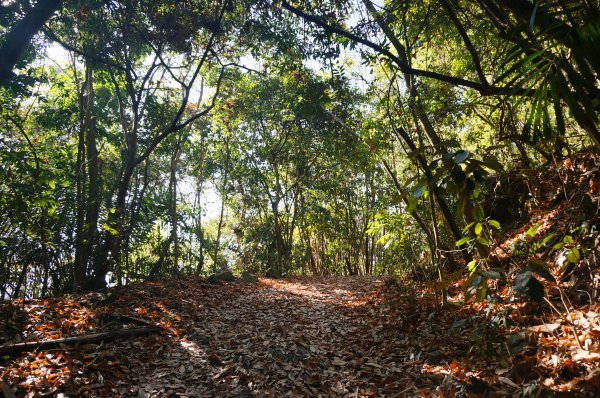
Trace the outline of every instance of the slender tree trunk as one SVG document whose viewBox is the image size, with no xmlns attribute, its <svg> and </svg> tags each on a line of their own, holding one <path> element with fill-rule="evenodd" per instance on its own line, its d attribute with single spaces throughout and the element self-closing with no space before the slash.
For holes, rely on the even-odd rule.
<svg viewBox="0 0 600 398">
<path fill-rule="evenodd" d="M 22 266 L 21 271 L 17 280 L 17 283 L 14 290 L 11 298 L 14 299 L 18 298 L 21 289 L 24 285 L 28 267 L 28 265 L 24 262 Z M 23 294 L 25 295 L 25 291 Z"/>
<path fill-rule="evenodd" d="M 180 143 L 181 136 L 178 136 L 175 149 L 172 155 L 170 165 L 170 201 L 171 237 L 170 239 L 173 246 L 173 264 L 172 264 L 174 273 L 179 273 L 179 259 L 180 253 L 178 231 L 177 197 L 177 168 L 179 163 L 181 152 L 181 141 Z"/>
<path fill-rule="evenodd" d="M 196 234 L 196 239 L 199 247 L 198 262 L 196 266 L 195 275 L 199 276 L 202 272 L 204 268 L 204 233 L 202 225 L 202 210 L 201 199 L 203 182 L 200 176 L 197 178 L 196 193 L 196 210 L 197 214 L 196 221 L 196 226 L 195 230 Z"/>
<path fill-rule="evenodd" d="M 89 286 L 93 289 L 100 289 L 106 287 L 106 276 L 111 268 L 111 263 L 117 267 L 120 266 L 122 242 L 123 240 L 124 222 L 126 210 L 126 200 L 129 189 L 130 182 L 133 174 L 134 168 L 127 166 L 122 174 L 119 182 L 115 204 L 114 212 L 109 215 L 108 224 L 111 230 L 107 231 L 104 243 L 101 251 L 94 265 L 94 277 Z"/>
<path fill-rule="evenodd" d="M 86 266 L 83 255 L 85 219 L 85 210 L 84 195 L 86 174 L 85 171 L 85 151 L 84 124 L 82 120 L 78 134 L 78 146 L 76 166 L 76 222 L 75 255 L 75 260 L 73 272 L 73 285 L 75 291 L 80 291 L 84 285 L 86 277 Z M 81 106 L 82 99 L 80 102 L 80 109 L 83 110 Z M 83 89 L 85 91 L 85 84 Z"/>
<path fill-rule="evenodd" d="M 284 269 L 285 245 L 282 235 L 281 227 L 280 223 L 279 204 L 280 201 L 279 196 L 279 192 L 275 192 L 275 198 L 271 200 L 271 206 L 273 214 L 274 229 L 276 252 L 277 263 L 275 266 L 279 272 L 283 272 Z"/>
<path fill-rule="evenodd" d="M 42 213 L 40 223 L 41 253 L 42 269 L 43 267 L 42 286 L 41 297 L 46 297 L 48 290 L 48 283 L 50 267 L 50 259 L 48 255 L 48 251 L 47 218 L 47 211 L 45 207 L 41 209 Z"/>
<path fill-rule="evenodd" d="M 225 140 L 225 158 L 223 176 L 222 187 L 221 192 L 222 198 L 219 219 L 217 233 L 213 255 L 213 271 L 216 272 L 217 270 L 217 265 L 221 235 L 224 218 L 224 213 L 225 205 L 227 197 L 227 188 L 229 168 L 230 156 L 229 139 L 228 136 Z"/>
<path fill-rule="evenodd" d="M 82 251 L 83 263 L 87 269 L 88 264 L 95 247 L 97 238 L 97 232 L 101 199 L 100 163 L 96 139 L 96 120 L 93 114 L 95 97 L 94 88 L 93 63 L 90 59 L 86 59 L 86 73 L 88 84 L 86 103 L 86 157 L 88 176 L 87 181 L 88 185 L 87 192 L 85 221 L 84 236 Z"/>
<path fill-rule="evenodd" d="M 118 180 L 114 212 L 110 213 L 107 223 L 110 230 L 106 232 L 105 240 L 99 255 L 94 264 L 94 277 L 90 284 L 91 289 L 100 289 L 106 286 L 106 276 L 111 268 L 111 264 L 120 268 L 121 253 L 124 231 L 124 225 L 127 205 L 126 201 L 131 181 L 139 159 L 136 158 L 138 141 L 137 133 L 138 125 L 138 108 L 134 98 L 131 99 L 134 101 L 132 121 L 128 120 L 126 113 L 124 99 L 119 85 L 113 73 L 110 74 L 118 99 L 120 121 L 124 137 L 124 147 L 121 152 L 123 163 Z M 132 84 L 133 78 L 128 70 L 126 78 L 129 93 L 134 91 Z"/>
<path fill-rule="evenodd" d="M 8 261 L 5 261 L 5 259 L 1 259 L 0 262 L 0 300 L 4 300 L 8 298 L 7 295 L 7 286 L 9 282 L 10 274 Z"/>
<path fill-rule="evenodd" d="M 85 59 L 85 79 L 82 85 L 79 97 L 80 123 L 78 135 L 78 150 L 76 168 L 76 176 L 77 180 L 76 189 L 76 227 L 75 262 L 73 276 L 74 289 L 78 291 L 84 288 L 86 277 L 87 266 L 92 248 L 92 240 L 95 234 L 99 210 L 98 164 L 93 115 L 94 94 L 93 71 L 90 59 Z"/>
<path fill-rule="evenodd" d="M 24 18 L 19 21 L 8 31 L 0 48 L 0 86 L 5 86 L 12 76 L 13 69 L 21 57 L 23 52 L 27 46 L 29 46 L 34 35 L 42 28 L 44 24 L 58 9 L 62 7 L 63 0 L 38 0 L 35 6 L 28 11 Z"/>
<path fill-rule="evenodd" d="M 455 220 L 450 210 L 444 197 L 440 193 L 436 185 L 432 183 L 429 187 L 444 218 L 455 239 L 458 240 L 462 238 L 462 233 Z M 395 129 L 395 130 L 400 138 L 409 148 L 414 153 L 418 153 L 417 149 L 414 142 L 403 128 Z M 418 154 L 416 157 L 417 162 L 422 169 L 426 176 L 428 181 L 433 181 L 433 174 L 426 160 L 422 155 Z"/>
<path fill-rule="evenodd" d="M 287 228 L 286 241 L 285 239 L 286 255 L 287 266 L 289 270 L 293 266 L 292 261 L 292 255 L 294 248 L 294 232 L 296 228 L 298 213 L 299 206 L 298 205 L 299 191 L 301 190 L 299 183 L 296 189 L 295 188 L 292 204 L 292 216 Z"/>
<path fill-rule="evenodd" d="M 436 272 L 437 270 L 440 285 L 440 289 L 442 294 L 442 300 L 441 304 L 443 308 L 447 303 L 447 293 L 446 282 L 442 272 L 441 263 L 440 241 L 438 227 L 437 218 L 435 208 L 435 204 L 432 197 L 430 195 L 430 204 L 432 220 L 432 230 L 434 238 L 434 247 L 432 248 L 431 257 L 432 263 Z"/>
<path fill-rule="evenodd" d="M 205 157 L 204 134 L 202 134 L 200 144 L 200 158 L 196 167 L 196 186 L 195 207 L 194 209 L 197 213 L 195 229 L 196 240 L 199 248 L 198 261 L 195 271 L 195 275 L 199 276 L 204 269 L 204 232 L 202 224 L 202 205 L 201 201 L 204 182 L 204 167 Z M 189 247 L 192 247 L 191 243 Z"/>
<path fill-rule="evenodd" d="M 149 184 L 149 175 L 150 157 L 145 162 L 141 186 L 140 189 L 139 176 L 136 178 L 135 189 L 134 188 L 135 193 L 131 203 L 129 215 L 127 223 L 125 227 L 123 241 L 123 248 L 125 255 L 125 268 L 127 272 L 125 276 L 127 282 L 131 273 L 129 254 L 131 242 L 131 237 L 139 214 L 141 210 L 144 196 Z"/>
</svg>

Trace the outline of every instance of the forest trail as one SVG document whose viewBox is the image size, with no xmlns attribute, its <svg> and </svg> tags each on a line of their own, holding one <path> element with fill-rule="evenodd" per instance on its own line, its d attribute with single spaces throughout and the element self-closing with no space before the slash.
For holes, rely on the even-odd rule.
<svg viewBox="0 0 600 398">
<path fill-rule="evenodd" d="M 491 359 L 472 355 L 477 349 L 464 333 L 449 333 L 453 322 L 478 309 L 474 307 L 450 308 L 436 313 L 432 293 L 416 290 L 388 279 L 369 277 L 332 277 L 328 278 L 274 279 L 261 278 L 257 284 L 246 284 L 239 281 L 213 285 L 200 278 L 176 279 L 162 282 L 138 284 L 115 290 L 108 295 L 90 294 L 81 297 L 18 302 L 0 307 L 4 319 L 13 320 L 2 325 L 3 331 L 12 330 L 26 340 L 38 340 L 129 327 L 118 315 L 145 319 L 161 327 L 160 332 L 147 337 L 136 337 L 22 355 L 14 361 L 3 361 L 1 370 L 5 381 L 23 397 L 29 390 L 41 393 L 62 393 L 66 396 L 202 397 L 300 396 L 351 397 L 452 396 L 456 394 L 503 396 L 521 391 L 529 384 L 552 373 L 531 353 Z M 583 395 L 598 385 L 598 374 L 581 372 L 581 364 L 573 364 L 568 383 L 558 389 L 570 390 L 575 384 Z"/>
<path fill-rule="evenodd" d="M 240 396 L 267 395 L 282 396 L 288 393 L 298 396 L 337 395 L 342 396 L 348 393 L 370 396 L 402 391 L 410 379 L 398 377 L 402 371 L 401 367 L 410 354 L 399 347 L 396 353 L 390 355 L 390 342 L 386 342 L 386 328 L 391 330 L 394 326 L 387 317 L 387 311 L 378 309 L 383 299 L 377 292 L 383 281 L 370 278 L 339 278 L 320 281 L 310 280 L 262 280 L 259 286 L 228 286 L 225 291 L 195 300 L 192 311 L 184 310 L 194 316 L 187 320 L 188 334 L 179 338 L 180 345 L 165 351 L 165 360 L 156 360 L 140 383 L 149 391 L 164 391 L 161 387 L 168 385 L 177 393 L 205 396 Z M 175 318 L 180 314 L 174 309 Z"/>
<path fill-rule="evenodd" d="M 238 282 L 212 286 L 203 280 L 174 280 L 164 283 L 147 283 L 129 287 L 91 306 L 97 308 L 77 321 L 82 329 L 87 325 L 99 324 L 119 313 L 153 320 L 164 329 L 160 334 L 146 338 L 128 339 L 102 345 L 91 345 L 66 354 L 75 356 L 67 370 L 52 365 L 61 362 L 51 361 L 45 366 L 34 365 L 34 371 L 43 368 L 50 374 L 62 374 L 52 378 L 60 390 L 81 395 L 102 396 L 107 393 L 138 396 L 282 396 L 289 393 L 293 396 L 391 396 L 411 390 L 421 364 L 413 360 L 416 353 L 413 347 L 397 340 L 402 321 L 415 313 L 398 314 L 400 305 L 386 305 L 384 279 L 356 277 L 350 278 L 302 279 L 281 280 L 261 279 L 255 286 Z M 7 372 L 26 390 L 36 372 L 22 366 Z M 75 314 L 95 300 L 93 295 L 84 297 L 69 305 L 77 308 Z M 56 329 L 55 325 L 30 325 L 41 341 L 45 332 Z M 65 299 L 58 302 L 46 300 L 33 306 L 32 312 L 42 304 L 47 307 L 65 306 Z M 31 383 L 31 387 L 40 392 L 40 384 Z M 31 320 L 48 319 L 37 314 Z"/>
<path fill-rule="evenodd" d="M 0 7 L 0 395 L 8 398 L 61 397 L 446 397 L 600 397 L 600 56 L 600 1 L 453 0 L 423 1 L 174 1 L 88 1 L 10 0 Z M 281 278 L 285 276 L 361 274 L 366 276 Z"/>
</svg>

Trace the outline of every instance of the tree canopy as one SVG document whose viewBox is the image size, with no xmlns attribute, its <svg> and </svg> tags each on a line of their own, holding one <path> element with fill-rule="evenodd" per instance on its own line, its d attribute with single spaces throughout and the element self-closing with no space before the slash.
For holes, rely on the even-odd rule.
<svg viewBox="0 0 600 398">
<path fill-rule="evenodd" d="M 14 296 L 103 287 L 109 281 L 119 284 L 164 275 L 212 272 L 232 268 L 295 274 L 427 272 L 465 260 L 488 261 L 494 229 L 507 227 L 488 198 L 491 181 L 516 164 L 532 168 L 583 148 L 600 146 L 597 123 L 599 6 L 594 2 L 462 1 L 391 2 L 353 1 L 309 2 L 223 1 L 120 1 L 40 2 L 12 1 L 2 7 L 2 142 L 2 249 L 3 295 Z M 430 262 L 418 261 L 427 252 Z"/>
</svg>

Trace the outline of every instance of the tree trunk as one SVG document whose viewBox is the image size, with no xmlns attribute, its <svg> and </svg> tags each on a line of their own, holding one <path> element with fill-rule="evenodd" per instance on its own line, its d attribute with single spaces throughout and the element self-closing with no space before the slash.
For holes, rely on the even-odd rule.
<svg viewBox="0 0 600 398">
<path fill-rule="evenodd" d="M 94 265 L 94 277 L 90 282 L 88 287 L 92 289 L 101 289 L 106 287 L 106 277 L 111 267 L 111 263 L 118 267 L 121 257 L 121 247 L 123 236 L 124 221 L 126 209 L 126 200 L 130 183 L 134 169 L 130 167 L 127 167 L 119 180 L 119 185 L 117 191 L 117 196 L 115 204 L 114 212 L 110 214 L 107 223 L 111 230 L 107 231 L 103 247 Z"/>
<path fill-rule="evenodd" d="M 94 91 L 93 64 L 90 59 L 86 59 L 86 72 L 88 84 L 86 111 L 86 156 L 88 176 L 88 183 L 85 220 L 83 250 L 82 255 L 86 270 L 97 239 L 97 232 L 100 208 L 101 194 L 101 189 L 99 155 L 96 139 L 96 120 L 93 114 L 95 97 Z"/>
<path fill-rule="evenodd" d="M 78 134 L 78 147 L 75 174 L 76 172 L 76 215 L 75 260 L 73 271 L 73 286 L 75 291 L 81 290 L 84 285 L 86 277 L 86 266 L 83 260 L 84 233 L 85 221 L 84 195 L 86 174 L 85 171 L 85 153 L 84 124 L 82 120 Z M 85 91 L 85 84 L 83 89 Z"/>
<path fill-rule="evenodd" d="M 85 59 L 85 79 L 82 85 L 79 97 L 80 124 L 78 135 L 78 150 L 76 167 L 76 200 L 77 204 L 76 215 L 75 263 L 73 273 L 73 284 L 76 291 L 83 289 L 86 280 L 87 266 L 92 246 L 92 240 L 96 230 L 99 210 L 98 163 L 92 112 L 94 101 L 93 71 L 90 59 Z M 86 195 L 86 184 L 87 186 L 87 198 Z"/>
<path fill-rule="evenodd" d="M 14 299 L 18 298 L 21 288 L 24 284 L 25 282 L 25 278 L 27 273 L 28 265 L 24 262 L 21 269 L 21 273 L 20 273 L 14 290 L 11 298 Z M 25 291 L 24 294 L 25 296 Z"/>
<path fill-rule="evenodd" d="M 25 17 L 15 24 L 5 36 L 4 41 L 0 49 L 0 86 L 5 86 L 11 78 L 13 73 L 13 69 L 27 46 L 30 45 L 32 39 L 35 34 L 40 31 L 46 21 L 51 18 L 55 11 L 62 7 L 63 0 L 39 0 L 36 4 L 25 16 Z"/>
<path fill-rule="evenodd" d="M 170 196 L 169 194 L 170 202 L 170 214 L 171 228 L 170 239 L 173 246 L 172 261 L 173 272 L 176 274 L 179 270 L 179 248 L 178 225 L 177 202 L 177 166 L 178 166 L 181 153 L 181 136 L 178 136 L 175 148 L 171 158 L 170 167 Z"/>
<path fill-rule="evenodd" d="M 195 275 L 198 276 L 201 274 L 204 268 L 204 232 L 202 226 L 202 210 L 201 201 L 202 185 L 203 185 L 201 177 L 198 177 L 197 182 L 196 189 L 196 193 L 197 215 L 195 233 L 196 231 L 196 239 L 198 243 L 199 247 L 199 256 L 198 261 L 195 272 Z"/>
<path fill-rule="evenodd" d="M 121 152 L 123 165 L 119 174 L 114 212 L 110 213 L 107 222 L 109 229 L 106 233 L 103 246 L 94 264 L 94 276 L 88 286 L 93 289 L 100 289 L 106 286 L 106 276 L 112 265 L 120 266 L 121 246 L 123 240 L 126 209 L 126 201 L 132 177 L 136 166 L 142 161 L 137 157 L 137 148 L 138 110 L 136 103 L 133 107 L 133 120 L 129 121 L 126 115 L 125 102 L 115 76 L 111 71 L 111 77 L 118 101 L 120 121 L 124 137 L 124 147 Z M 133 78 L 128 70 L 126 74 L 128 87 L 132 85 Z M 129 91 L 134 91 L 131 86 Z"/>
<path fill-rule="evenodd" d="M 229 138 L 225 138 L 225 161 L 224 165 L 222 186 L 221 193 L 222 197 L 217 234 L 213 256 L 213 271 L 217 273 L 217 264 L 219 251 L 220 241 L 224 217 L 224 213 L 225 205 L 227 197 L 227 187 L 229 168 L 230 155 L 229 142 Z"/>
<path fill-rule="evenodd" d="M 48 239 L 47 232 L 47 212 L 45 206 L 41 210 L 40 230 L 41 246 L 40 244 L 41 254 L 41 258 L 43 270 L 42 285 L 41 297 L 46 297 L 48 292 L 48 283 L 50 267 L 50 260 L 48 254 L 48 247 L 47 243 Z"/>
<path fill-rule="evenodd" d="M 432 229 L 434 240 L 434 247 L 432 248 L 431 259 L 435 271 L 437 271 L 439 279 L 441 294 L 442 292 L 442 301 L 441 303 L 442 307 L 445 307 L 447 303 L 447 292 L 446 283 L 443 275 L 441 266 L 440 245 L 440 241 L 436 214 L 435 209 L 435 204 L 432 196 L 430 196 L 430 204 L 432 220 Z M 436 291 L 438 289 L 433 289 Z"/>
</svg>

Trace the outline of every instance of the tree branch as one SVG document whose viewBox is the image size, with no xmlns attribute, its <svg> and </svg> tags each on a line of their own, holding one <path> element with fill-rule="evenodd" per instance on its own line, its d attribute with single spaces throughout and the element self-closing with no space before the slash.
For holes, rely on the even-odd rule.
<svg viewBox="0 0 600 398">
<path fill-rule="evenodd" d="M 299 9 L 292 6 L 285 0 L 281 0 L 283 8 L 300 17 L 322 28 L 331 33 L 337 34 L 364 45 L 387 57 L 394 62 L 401 72 L 406 74 L 430 78 L 457 86 L 470 88 L 476 90 L 483 96 L 504 95 L 510 94 L 531 97 L 534 93 L 534 89 L 529 89 L 506 87 L 497 87 L 453 76 L 444 75 L 436 72 L 412 68 L 391 52 L 383 47 L 369 40 L 337 27 L 333 26 L 316 16 L 308 14 Z"/>
<path fill-rule="evenodd" d="M 116 63 L 106 59 L 98 56 L 92 53 L 87 52 L 72 45 L 64 41 L 56 35 L 53 31 L 48 28 L 43 29 L 44 34 L 48 36 L 50 40 L 55 42 L 65 49 L 81 56 L 91 59 L 100 63 L 114 68 L 120 70 L 124 72 L 126 69 L 120 65 Z"/>
<path fill-rule="evenodd" d="M 482 68 L 479 56 L 466 31 L 464 27 L 458 18 L 453 9 L 450 3 L 446 0 L 439 0 L 442 5 L 446 10 L 450 18 L 453 22 L 455 26 L 463 40 L 465 46 L 471 55 L 474 67 L 480 80 L 484 84 L 489 85 Z"/>
<path fill-rule="evenodd" d="M 43 25 L 62 5 L 63 0 L 39 0 L 33 8 L 26 14 L 24 18 L 17 22 L 4 38 L 4 42 L 0 48 L 0 86 L 4 86 L 11 78 L 13 74 L 12 71 L 25 49 L 30 43 L 34 35 L 41 29 Z"/>
<path fill-rule="evenodd" d="M 159 332 L 161 329 L 154 327 L 136 327 L 138 328 L 121 329 L 105 332 L 68 337 L 52 340 L 28 342 L 4 345 L 0 346 L 0 355 L 15 355 L 24 352 L 58 347 L 62 345 L 84 344 L 97 343 L 104 341 L 114 340 L 119 338 L 128 337 L 141 336 Z"/>
</svg>

